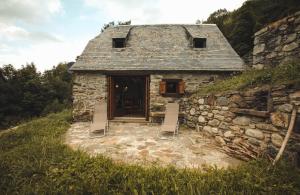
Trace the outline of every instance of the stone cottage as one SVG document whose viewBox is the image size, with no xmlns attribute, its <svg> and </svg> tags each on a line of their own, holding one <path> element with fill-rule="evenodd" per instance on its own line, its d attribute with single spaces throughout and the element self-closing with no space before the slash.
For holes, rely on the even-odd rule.
<svg viewBox="0 0 300 195">
<path fill-rule="evenodd" d="M 108 106 L 108 118 L 113 119 L 121 117 L 133 117 L 148 120 L 160 114 L 165 104 L 169 101 L 178 101 L 183 97 L 196 91 L 199 87 L 213 83 L 216 80 L 224 78 L 234 72 L 241 71 L 244 69 L 243 61 L 232 48 L 216 25 L 212 24 L 190 25 L 176 25 L 122 25 L 108 28 L 94 39 L 90 40 L 83 52 L 78 58 L 76 62 L 71 68 L 75 76 L 73 89 L 74 107 L 73 117 L 77 121 L 89 120 L 92 114 L 94 105 L 99 101 L 106 101 Z"/>
</svg>

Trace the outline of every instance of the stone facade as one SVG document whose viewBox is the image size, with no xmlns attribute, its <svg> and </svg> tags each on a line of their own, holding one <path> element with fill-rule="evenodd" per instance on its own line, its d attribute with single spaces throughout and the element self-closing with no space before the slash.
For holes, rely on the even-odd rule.
<svg viewBox="0 0 300 195">
<path fill-rule="evenodd" d="M 253 67 L 261 70 L 265 66 L 273 67 L 285 61 L 297 59 L 300 59 L 300 11 L 294 14 L 294 15 L 284 18 L 269 25 L 255 33 L 255 37 L 253 53 Z"/>
<path fill-rule="evenodd" d="M 189 95 L 196 92 L 198 89 L 205 85 L 213 84 L 215 80 L 217 80 L 225 77 L 225 73 L 220 74 L 198 73 L 166 73 L 164 74 L 151 74 L 150 79 L 150 116 L 154 118 L 155 115 L 160 113 L 164 111 L 165 107 L 165 105 L 169 102 L 180 102 L 180 100 L 185 97 L 184 96 L 174 97 L 170 97 L 162 96 L 159 92 L 159 84 L 162 79 L 182 79 L 185 83 L 185 96 Z"/>
<path fill-rule="evenodd" d="M 184 108 L 185 118 L 185 123 L 190 127 L 203 132 L 209 136 L 213 136 L 218 143 L 223 146 L 223 149 L 230 154 L 242 159 L 247 160 L 254 158 L 266 152 L 274 156 L 282 143 L 288 127 L 291 113 L 294 105 L 297 107 L 297 118 L 300 119 L 300 89 L 292 86 L 276 86 L 271 89 L 268 87 L 261 87 L 242 92 L 235 91 L 217 95 L 202 96 L 198 95 L 194 95 L 189 98 L 183 99 L 182 104 Z M 300 152 L 300 133 L 293 133 L 289 141 L 288 150 L 294 152 Z M 296 128 L 300 128 L 299 122 L 296 122 Z"/>
<path fill-rule="evenodd" d="M 76 74 L 74 74 L 73 95 L 73 117 L 75 121 L 87 121 L 91 120 L 91 118 L 95 102 L 98 101 L 105 100 L 106 102 L 107 94 L 107 89 L 106 76 L 102 74 L 98 73 L 82 73 L 76 72 Z"/>
<path fill-rule="evenodd" d="M 106 100 L 107 96 L 107 86 L 106 75 L 99 73 L 77 73 L 76 71 L 75 76 L 73 90 L 73 116 L 75 121 L 86 121 L 91 119 L 93 109 L 95 101 Z M 160 74 L 151 74 L 150 77 L 150 114 L 151 119 L 156 117 L 153 117 L 157 114 L 160 116 L 159 114 L 164 111 L 166 103 L 172 101 L 179 102 L 184 96 L 172 97 L 168 97 L 162 96 L 159 92 L 159 84 L 162 79 L 182 79 L 185 83 L 185 94 L 189 95 L 197 91 L 200 87 L 204 85 L 213 84 L 215 80 L 217 80 L 225 77 L 227 75 L 224 73 L 219 74 L 199 73 L 164 73 Z"/>
</svg>

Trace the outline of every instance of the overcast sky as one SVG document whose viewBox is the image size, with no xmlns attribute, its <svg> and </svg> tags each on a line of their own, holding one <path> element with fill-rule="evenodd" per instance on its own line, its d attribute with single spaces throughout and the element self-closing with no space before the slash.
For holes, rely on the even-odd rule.
<svg viewBox="0 0 300 195">
<path fill-rule="evenodd" d="M 104 24 L 113 21 L 122 21 L 131 20 L 133 24 L 187 23 L 191 24 L 195 23 L 197 19 L 204 20 L 213 12 L 221 8 L 225 8 L 230 11 L 240 7 L 245 0 L 159 0 L 0 0 L 0 65 L 11 64 L 18 68 L 27 63 L 34 62 L 40 72 L 52 67 L 60 62 L 70 61 L 74 61 L 76 56 L 80 55 L 88 41 L 97 35 Z"/>
</svg>

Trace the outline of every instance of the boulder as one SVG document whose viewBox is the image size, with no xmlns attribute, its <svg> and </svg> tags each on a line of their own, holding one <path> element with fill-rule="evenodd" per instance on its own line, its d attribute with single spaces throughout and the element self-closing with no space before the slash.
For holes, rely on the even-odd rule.
<svg viewBox="0 0 300 195">
<path fill-rule="evenodd" d="M 229 109 L 229 107 L 225 106 L 224 106 L 220 109 L 223 111 L 228 111 Z"/>
<path fill-rule="evenodd" d="M 264 44 L 259 44 L 255 46 L 254 47 L 253 51 L 253 55 L 255 55 L 264 51 L 265 49 L 265 44 L 263 43 Z"/>
<path fill-rule="evenodd" d="M 226 145 L 226 143 L 222 137 L 220 136 L 216 136 L 215 138 L 216 142 L 223 146 L 224 145 Z"/>
<path fill-rule="evenodd" d="M 258 146 L 262 143 L 260 141 L 254 138 L 250 138 L 249 137 L 248 142 L 256 146 Z"/>
<path fill-rule="evenodd" d="M 273 131 L 277 132 L 279 130 L 277 128 L 270 124 L 263 123 L 259 123 L 255 125 L 256 127 L 256 128 L 264 130 Z"/>
<path fill-rule="evenodd" d="M 205 131 L 209 133 L 212 133 L 211 128 L 210 126 L 204 126 L 203 129 L 203 131 Z"/>
<path fill-rule="evenodd" d="M 277 147 L 281 147 L 283 141 L 283 137 L 277 133 L 273 133 L 271 136 L 271 140 L 273 145 Z"/>
<path fill-rule="evenodd" d="M 220 121 L 216 119 L 212 119 L 214 120 L 210 120 L 208 123 L 208 125 L 215 127 L 217 127 L 220 123 Z"/>
<path fill-rule="evenodd" d="M 298 43 L 294 42 L 291 43 L 286 45 L 285 45 L 282 50 L 286 52 L 289 51 L 291 51 L 297 48 L 298 47 Z"/>
<path fill-rule="evenodd" d="M 285 104 L 278 106 L 277 110 L 278 108 L 278 111 L 290 113 L 292 111 L 293 107 L 291 104 Z"/>
<path fill-rule="evenodd" d="M 300 100 L 300 91 L 296 91 L 296 92 L 290 94 L 289 97 L 291 100 Z"/>
<path fill-rule="evenodd" d="M 196 111 L 196 109 L 195 108 L 191 108 L 190 111 L 190 115 L 195 115 Z"/>
<path fill-rule="evenodd" d="M 233 131 L 227 131 L 224 133 L 224 137 L 227 138 L 231 138 L 235 136 L 232 132 Z"/>
<path fill-rule="evenodd" d="M 246 117 L 242 116 L 243 117 L 237 117 L 233 120 L 233 124 L 237 125 L 248 126 L 250 123 L 250 119 Z"/>
<path fill-rule="evenodd" d="M 208 116 L 210 118 L 211 118 L 215 115 L 212 113 L 208 113 L 207 117 Z"/>
<path fill-rule="evenodd" d="M 255 124 L 249 124 L 249 127 L 253 129 L 256 127 Z"/>
<path fill-rule="evenodd" d="M 208 114 L 208 112 L 206 111 L 204 111 L 202 112 L 201 113 L 202 116 L 207 116 Z"/>
<path fill-rule="evenodd" d="M 245 134 L 248 136 L 258 139 L 262 140 L 263 138 L 264 140 L 264 135 L 260 130 L 254 129 L 246 129 Z"/>
<path fill-rule="evenodd" d="M 212 127 L 211 130 L 212 133 L 217 134 L 218 132 L 218 128 L 214 127 Z"/>
<path fill-rule="evenodd" d="M 234 144 L 238 144 L 244 141 L 243 140 L 242 138 L 234 138 L 233 141 Z"/>
<path fill-rule="evenodd" d="M 217 114 L 215 114 L 214 117 L 215 118 L 221 121 L 223 121 L 225 117 L 221 115 Z"/>
<path fill-rule="evenodd" d="M 254 67 L 252 68 L 259 70 L 265 69 L 264 68 L 264 64 L 256 64 L 252 66 Z"/>
<path fill-rule="evenodd" d="M 198 122 L 201 123 L 205 123 L 206 121 L 205 117 L 201 116 L 198 117 Z"/>
<path fill-rule="evenodd" d="M 229 102 L 227 98 L 225 97 L 218 97 L 217 100 L 217 104 L 220 106 L 227 106 Z"/>
<path fill-rule="evenodd" d="M 271 118 L 272 124 L 278 127 L 282 127 L 287 128 L 288 126 L 288 114 L 280 112 L 273 112 L 275 113 L 271 113 Z"/>
<path fill-rule="evenodd" d="M 236 126 L 229 126 L 230 129 L 234 131 L 238 131 L 236 132 L 240 131 L 240 127 Z"/>
<path fill-rule="evenodd" d="M 294 34 L 290 34 L 288 35 L 286 40 L 285 43 L 289 43 L 294 41 L 295 39 L 296 41 L 297 35 L 296 33 L 292 33 Z"/>
<path fill-rule="evenodd" d="M 201 99 L 198 99 L 198 104 L 202 105 L 203 103 L 204 105 L 205 100 L 203 98 L 199 98 Z"/>
<path fill-rule="evenodd" d="M 221 122 L 219 126 L 220 130 L 221 129 L 227 130 L 228 128 L 228 123 L 224 122 Z"/>
</svg>

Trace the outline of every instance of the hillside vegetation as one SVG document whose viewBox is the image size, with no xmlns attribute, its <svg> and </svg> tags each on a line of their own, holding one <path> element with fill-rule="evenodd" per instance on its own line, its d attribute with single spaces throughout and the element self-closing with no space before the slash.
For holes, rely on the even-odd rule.
<svg viewBox="0 0 300 195">
<path fill-rule="evenodd" d="M 254 37 L 254 33 L 270 23 L 289 15 L 293 14 L 297 11 L 300 11 L 300 0 L 247 0 L 241 7 L 231 12 L 230 12 L 225 9 L 221 9 L 211 14 L 205 23 L 213 23 L 217 25 L 228 40 L 232 46 L 237 52 L 240 56 L 244 56 L 251 55 L 253 47 Z"/>
<path fill-rule="evenodd" d="M 176 169 L 172 167 L 163 168 L 159 167 L 144 167 L 136 165 L 130 165 L 118 164 L 109 159 L 102 156 L 90 157 L 85 153 L 71 150 L 70 148 L 63 144 L 63 136 L 70 125 L 71 115 L 71 111 L 65 111 L 60 113 L 47 116 L 21 125 L 16 129 L 8 132 L 0 134 L 0 194 L 114 194 L 233 194 L 300 194 L 300 170 L 285 162 L 281 162 L 273 168 L 268 161 L 264 160 L 253 161 L 240 166 L 236 169 L 231 168 L 226 170 L 213 168 L 195 169 Z"/>
<path fill-rule="evenodd" d="M 68 71 L 68 64 L 59 64 L 51 70 L 48 70 L 43 73 L 38 72 L 34 64 L 32 63 L 22 67 L 20 69 L 16 69 L 11 65 L 6 65 L 0 68 L 0 130 L 21 122 L 19 121 L 29 120 L 33 117 L 37 117 L 43 115 L 53 112 L 59 112 L 71 105 L 72 81 L 72 76 Z"/>
<path fill-rule="evenodd" d="M 226 91 L 235 90 L 241 90 L 245 89 L 249 87 L 254 87 L 265 84 L 271 85 L 286 84 L 294 84 L 300 88 L 300 61 L 295 61 L 293 62 L 288 62 L 284 64 L 278 66 L 274 68 L 269 68 L 261 70 L 250 69 L 240 74 L 236 75 L 224 80 L 221 80 L 212 85 L 205 86 L 198 91 L 199 94 L 217 93 Z"/>
</svg>

